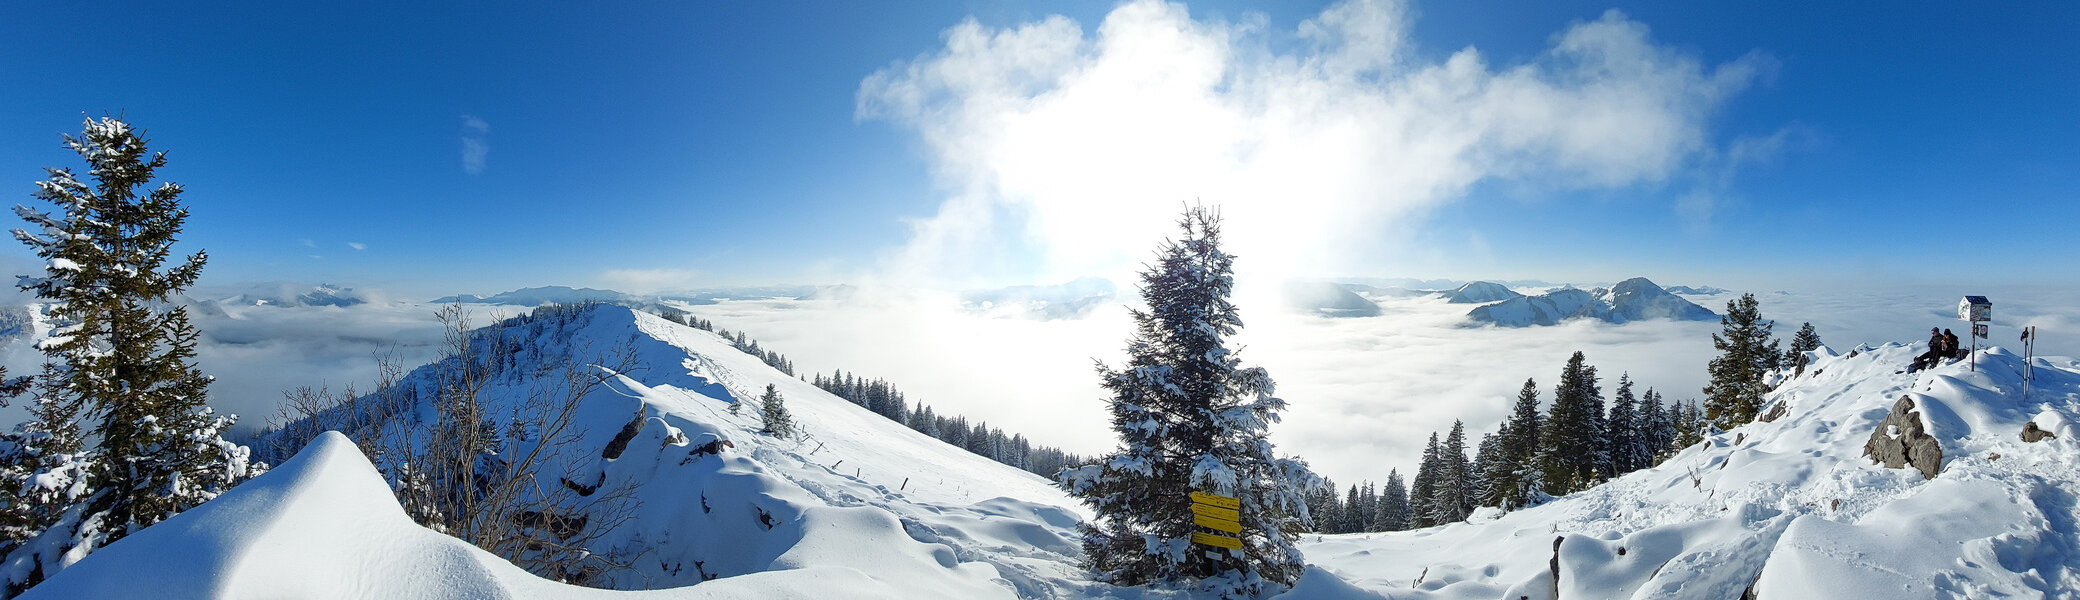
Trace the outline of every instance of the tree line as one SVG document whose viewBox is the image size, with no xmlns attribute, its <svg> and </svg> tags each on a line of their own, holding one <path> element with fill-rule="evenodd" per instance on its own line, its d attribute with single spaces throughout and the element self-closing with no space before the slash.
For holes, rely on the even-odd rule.
<svg viewBox="0 0 2080 600">
<path fill-rule="evenodd" d="M 871 379 L 839 369 L 828 375 L 817 373 L 809 380 L 815 386 L 890 420 L 931 437 L 1000 463 L 1050 478 L 1063 469 L 1083 464 L 1085 458 L 1056 447 L 1038 444 L 1018 433 L 1008 433 L 983 421 L 971 422 L 966 416 L 938 414 L 931 406 L 920 403 L 912 405 L 904 393 L 882 378 Z M 793 361 L 779 352 L 765 348 L 741 331 L 734 332 L 717 326 L 711 321 L 679 310 L 659 307 L 657 314 L 673 322 L 715 333 L 730 341 L 735 348 L 760 359 L 768 365 L 787 374 L 796 376 Z M 761 399 L 761 415 L 767 412 Z"/>
<path fill-rule="evenodd" d="M 1469 460 L 1464 421 L 1456 421 L 1442 440 L 1432 431 L 1413 479 L 1407 480 L 1395 469 L 1383 484 L 1366 481 L 1341 490 L 1329 479 L 1306 493 L 1317 533 L 1343 533 L 1397 531 L 1465 521 L 1478 506 L 1513 510 L 1586 489 L 1637 470 L 1655 466 L 1711 435 L 1757 419 L 1768 374 L 1781 368 L 1793 368 L 1792 377 L 1802 376 L 1809 354 L 1822 344 L 1814 327 L 1806 322 L 1781 354 L 1752 293 L 1730 302 L 1719 333 L 1712 337 L 1720 355 L 1709 363 L 1711 377 L 1703 400 L 1667 401 L 1652 387 L 1637 395 L 1630 374 L 1623 374 L 1607 403 L 1596 370 L 1578 350 L 1565 363 L 1546 409 L 1540 411 L 1540 389 L 1534 379 L 1527 379 L 1514 401 L 1511 413 L 1492 433 L 1483 434 Z"/>
<path fill-rule="evenodd" d="M 811 381 L 816 386 L 885 418 L 902 424 L 913 430 L 997 462 L 1050 478 L 1062 469 L 1083 464 L 1083 458 L 1055 447 L 1036 444 L 1021 434 L 1005 432 L 982 421 L 971 422 L 963 415 L 940 415 L 930 406 L 920 403 L 912 406 L 907 402 L 906 395 L 884 379 L 876 378 L 871 380 L 838 369 L 829 375 L 816 374 Z"/>
</svg>

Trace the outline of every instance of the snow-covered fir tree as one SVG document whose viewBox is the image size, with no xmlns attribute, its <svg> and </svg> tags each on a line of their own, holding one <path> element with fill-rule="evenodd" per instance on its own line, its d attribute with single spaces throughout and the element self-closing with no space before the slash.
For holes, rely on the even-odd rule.
<svg viewBox="0 0 2080 600">
<path fill-rule="evenodd" d="M 1605 439 L 1601 394 L 1596 385 L 1595 367 L 1585 365 L 1584 354 L 1578 351 L 1569 359 L 1555 388 L 1555 396 L 1539 438 L 1540 448 L 1539 462 L 1546 493 L 1563 495 L 1592 486 L 1608 473 L 1608 456 L 1605 452 Z"/>
<path fill-rule="evenodd" d="M 1297 460 L 1275 457 L 1266 433 L 1286 404 L 1274 395 L 1274 381 L 1262 367 L 1245 368 L 1225 340 L 1243 325 L 1231 300 L 1233 257 L 1219 248 L 1219 218 L 1213 210 L 1195 206 L 1180 219 L 1181 238 L 1163 243 L 1155 263 L 1141 275 L 1140 293 L 1145 306 L 1132 311 L 1135 330 L 1127 345 L 1128 362 L 1120 368 L 1099 365 L 1103 386 L 1111 393 L 1110 412 L 1121 447 L 1098 463 L 1062 472 L 1061 485 L 1095 509 L 1097 522 L 1084 528 L 1085 565 L 1110 582 L 1123 585 L 1198 580 L 1202 589 L 1229 596 L 1250 595 L 1291 584 L 1303 571 L 1305 562 L 1293 542 L 1309 520 L 1302 494 L 1317 479 Z M 1193 544 L 1192 490 L 1240 499 L 1242 549 L 1228 550 Z"/>
<path fill-rule="evenodd" d="M 1338 500 L 1336 486 L 1333 481 L 1325 478 L 1321 485 L 1311 487 L 1307 495 L 1307 505 L 1315 525 L 1313 531 L 1317 533 L 1341 533 L 1338 529 L 1342 518 L 1343 504 Z"/>
<path fill-rule="evenodd" d="M 171 267 L 165 263 L 189 213 L 178 199 L 184 188 L 168 181 L 152 187 L 155 171 L 167 164 L 164 152 L 149 152 L 143 133 L 117 118 L 87 119 L 80 137 L 65 136 L 65 144 L 89 164 L 88 182 L 66 168 L 50 168 L 33 196 L 58 206 L 53 214 L 18 206 L 15 212 L 31 226 L 13 233 L 47 263 L 42 277 L 22 277 L 19 286 L 51 304 L 48 315 L 57 327 L 42 348 L 50 358 L 36 385 L 32 421 L 11 439 L 5 455 L 7 526 L 5 572 L 10 593 L 32 585 L 95 550 L 203 502 L 257 473 L 247 448 L 226 442 L 221 435 L 234 419 L 216 415 L 205 405 L 210 378 L 192 366 L 198 336 L 184 308 L 169 301 L 198 278 L 207 254 L 198 251 Z"/>
<path fill-rule="evenodd" d="M 1397 470 L 1391 470 L 1388 478 L 1382 489 L 1380 506 L 1368 531 L 1400 531 L 1408 528 L 1409 506 L 1407 486 Z"/>
<path fill-rule="evenodd" d="M 1456 420 L 1439 450 L 1438 475 L 1433 488 L 1433 498 L 1430 505 L 1432 523 L 1438 525 L 1463 522 L 1470 513 L 1474 505 L 1472 470 L 1466 454 L 1464 423 Z"/>
<path fill-rule="evenodd" d="M 787 438 L 793 436 L 794 428 L 790 414 L 786 408 L 783 396 L 774 384 L 768 384 L 759 400 L 762 425 L 761 433 L 767 434 L 782 438 Z"/>
<path fill-rule="evenodd" d="M 1354 484 L 1349 488 L 1340 520 L 1337 524 L 1335 530 L 1339 533 L 1350 533 L 1362 531 L 1363 515 L 1359 512 L 1362 505 L 1362 493 L 1360 487 Z"/>
<path fill-rule="evenodd" d="M 1651 454 L 1643 440 L 1636 398 L 1632 390 L 1633 384 L 1628 374 L 1622 374 L 1606 421 L 1606 436 L 1612 473 L 1616 476 L 1647 467 L 1651 461 Z"/>
<path fill-rule="evenodd" d="M 1712 335 L 1714 348 L 1721 354 L 1709 362 L 1710 383 L 1703 389 L 1705 417 L 1718 429 L 1725 430 L 1753 421 L 1757 416 L 1762 403 L 1761 397 L 1766 390 L 1763 380 L 1764 374 L 1776 368 L 1783 354 L 1777 350 L 1778 342 L 1771 337 L 1773 322 L 1761 318 L 1758 300 L 1750 293 L 1728 302 L 1727 312 L 1722 318 L 1722 333 Z"/>
<path fill-rule="evenodd" d="M 1512 413 L 1502 429 L 1505 436 L 1501 442 L 1504 467 L 1510 470 L 1506 486 L 1510 495 L 1500 507 L 1509 510 L 1528 505 L 1545 494 L 1542 473 L 1537 462 L 1544 423 L 1538 404 L 1538 390 L 1534 379 L 1527 378 L 1513 407 Z"/>
<path fill-rule="evenodd" d="M 1675 450 L 1675 425 L 1670 411 L 1663 406 L 1659 393 L 1650 387 L 1640 398 L 1640 432 L 1642 444 L 1649 452 L 1647 467 L 1657 465 Z"/>
<path fill-rule="evenodd" d="M 1439 440 L 1436 432 L 1432 432 L 1422 455 L 1417 473 L 1410 486 L 1410 528 L 1423 528 L 1438 524 L 1433 520 L 1435 492 L 1441 469 L 1441 452 Z"/>
<path fill-rule="evenodd" d="M 1509 434 L 1508 425 L 1505 421 L 1497 433 L 1483 435 L 1473 462 L 1474 492 L 1476 505 L 1502 507 L 1507 505 L 1514 491 L 1514 466 L 1509 463 L 1502 442 Z"/>
<path fill-rule="evenodd" d="M 1802 376 L 1808 361 L 1807 352 L 1818 349 L 1822 344 L 1815 328 L 1810 322 L 1805 322 L 1792 338 L 1787 349 L 1783 364 L 1791 366 L 1794 370 L 1794 377 Z"/>
<path fill-rule="evenodd" d="M 1712 426 L 1695 400 L 1679 402 L 1674 405 L 1678 408 L 1674 411 L 1675 447 L 1671 454 L 1701 442 Z"/>
</svg>

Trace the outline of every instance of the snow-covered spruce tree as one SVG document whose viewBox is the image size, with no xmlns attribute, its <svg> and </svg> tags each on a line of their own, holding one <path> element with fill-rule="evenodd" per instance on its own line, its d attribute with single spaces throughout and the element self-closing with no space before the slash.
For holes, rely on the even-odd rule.
<svg viewBox="0 0 2080 600">
<path fill-rule="evenodd" d="M 1538 461 L 1546 493 L 1564 495 L 1594 485 L 1607 471 L 1608 458 L 1605 452 L 1603 410 L 1594 367 L 1584 365 L 1585 357 L 1580 351 L 1574 353 L 1564 368 L 1544 427 L 1540 432 L 1540 454 Z"/>
<path fill-rule="evenodd" d="M 1675 443 L 1670 455 L 1703 441 L 1706 430 L 1711 427 L 1695 399 L 1685 402 L 1678 402 L 1673 404 Z"/>
<path fill-rule="evenodd" d="M 759 400 L 762 425 L 761 433 L 783 438 L 791 437 L 793 431 L 792 419 L 784 404 L 784 399 L 774 384 L 768 384 Z"/>
<path fill-rule="evenodd" d="M 1127 347 L 1128 362 L 1120 369 L 1098 364 L 1121 447 L 1098 463 L 1062 472 L 1060 484 L 1095 509 L 1098 523 L 1084 527 L 1085 564 L 1110 582 L 1123 585 L 1201 580 L 1197 586 L 1228 596 L 1252 595 L 1294 582 L 1304 570 L 1302 555 L 1292 543 L 1310 519 L 1301 493 L 1317 480 L 1299 460 L 1275 457 L 1266 433 L 1286 403 L 1274 395 L 1274 382 L 1261 367 L 1244 368 L 1225 340 L 1243 325 L 1231 300 L 1233 257 L 1219 249 L 1219 217 L 1213 210 L 1195 206 L 1179 222 L 1183 237 L 1162 244 L 1156 262 L 1141 275 L 1143 308 L 1131 311 L 1136 327 Z M 1229 550 L 1193 545 L 1192 490 L 1240 499 L 1242 549 Z"/>
<path fill-rule="evenodd" d="M 1539 410 L 1538 389 L 1534 379 L 1527 378 L 1514 405 L 1513 410 L 1503 429 L 1505 435 L 1501 443 L 1507 467 L 1511 469 L 1508 482 L 1509 496 L 1500 507 L 1509 510 L 1529 505 L 1545 495 L 1542 474 L 1537 463 L 1544 420 Z"/>
<path fill-rule="evenodd" d="M 1815 328 L 1810 322 L 1805 322 L 1794 335 L 1787 349 L 1784 364 L 1791 365 L 1794 369 L 1794 377 L 1802 376 L 1808 360 L 1805 353 L 1819 348 L 1822 344 Z"/>
<path fill-rule="evenodd" d="M 1433 488 L 1433 496 L 1430 506 L 1432 523 L 1438 525 L 1462 522 L 1470 514 L 1474 504 L 1471 466 L 1465 453 L 1466 446 L 1463 422 L 1456 420 L 1440 448 L 1438 476 Z"/>
<path fill-rule="evenodd" d="M 1762 403 L 1761 397 L 1766 390 L 1763 381 L 1764 374 L 1776 367 L 1783 354 L 1777 350 L 1778 342 L 1771 337 L 1773 322 L 1764 320 L 1759 313 L 1759 303 L 1751 292 L 1728 302 L 1727 312 L 1722 318 L 1722 334 L 1713 334 L 1713 346 L 1721 354 L 1709 362 L 1710 381 L 1704 389 L 1704 408 L 1707 419 L 1721 431 L 1755 420 Z"/>
<path fill-rule="evenodd" d="M 1438 524 L 1433 520 L 1435 492 L 1442 468 L 1440 443 L 1437 434 L 1433 430 L 1420 460 L 1419 467 L 1410 487 L 1410 528 L 1423 528 Z"/>
<path fill-rule="evenodd" d="M 1306 495 L 1306 502 L 1314 523 L 1311 531 L 1315 533 L 1336 533 L 1334 523 L 1339 522 L 1342 506 L 1336 495 L 1336 487 L 1333 481 L 1325 478 L 1322 484 L 1310 487 Z"/>
<path fill-rule="evenodd" d="M 18 206 L 15 212 L 31 226 L 13 233 L 47 263 L 43 277 L 22 276 L 19 287 L 50 303 L 49 316 L 58 327 L 41 347 L 50 358 L 36 388 L 34 420 L 23 429 L 7 470 L 27 477 L 10 481 L 8 513 L 34 516 L 8 536 L 4 571 L 10 593 L 32 585 L 88 553 L 214 497 L 260 470 L 249 462 L 249 449 L 222 440 L 221 433 L 234 419 L 215 415 L 205 404 L 209 378 L 191 365 L 197 336 L 184 309 L 169 300 L 196 280 L 207 256 L 199 251 L 169 269 L 165 262 L 188 214 L 178 199 L 183 187 L 167 181 L 150 188 L 156 170 L 166 163 L 165 153 L 149 153 L 143 134 L 118 118 L 87 119 L 80 137 L 65 136 L 65 145 L 88 163 L 90 184 L 65 168 L 50 168 L 33 196 L 58 206 L 54 214 Z"/>
<path fill-rule="evenodd" d="M 1396 470 L 1390 470 L 1389 477 L 1382 492 L 1381 506 L 1370 531 L 1399 531 L 1408 529 L 1409 513 L 1408 491 L 1403 478 Z"/>
<path fill-rule="evenodd" d="M 1503 444 L 1510 434 L 1506 421 L 1496 433 L 1483 435 L 1473 463 L 1475 503 L 1480 506 L 1506 507 L 1513 495 L 1516 466 L 1510 462 Z"/>
<path fill-rule="evenodd" d="M 1644 466 L 1656 466 L 1674 451 L 1675 428 L 1670 411 L 1665 409 L 1657 391 L 1650 388 L 1641 396 L 1639 416 L 1641 443 L 1647 453 L 1648 461 Z"/>
<path fill-rule="evenodd" d="M 1607 427 L 1606 436 L 1611 467 L 1614 476 L 1623 474 L 1646 467 L 1652 460 L 1642 439 L 1637 400 L 1632 390 L 1633 383 L 1628 374 L 1622 374 L 1606 422 Z"/>
</svg>

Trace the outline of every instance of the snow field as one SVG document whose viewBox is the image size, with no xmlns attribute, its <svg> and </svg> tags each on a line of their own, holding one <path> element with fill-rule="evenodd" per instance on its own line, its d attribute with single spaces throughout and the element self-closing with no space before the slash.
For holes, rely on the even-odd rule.
<svg viewBox="0 0 2080 600">
<path fill-rule="evenodd" d="M 2073 500 L 2080 487 L 2080 444 L 2069 433 L 2080 410 L 2080 363 L 2064 358 L 2038 358 L 2031 394 L 2022 397 L 2021 358 L 1997 348 L 1982 352 L 1976 373 L 1963 361 L 1915 374 L 1897 373 L 1922 347 L 1893 344 L 1842 355 L 1824 348 L 1815 352 L 1805 377 L 1784 381 L 1766 399 L 1789 404 L 1784 418 L 1749 424 L 1711 437 L 1661 464 L 1585 491 L 1488 522 L 1465 523 L 1409 532 L 1306 537 L 1303 546 L 1312 562 L 1370 592 L 1400 598 L 1558 598 L 1733 598 L 1752 585 L 1761 598 L 2039 597 L 2074 598 L 2080 591 L 2080 515 Z M 1861 456 L 1869 435 L 1901 396 L 1912 398 L 1944 452 L 1943 471 L 1931 482 L 1912 469 L 1884 469 Z M 2019 432 L 2031 419 L 2060 437 L 2032 444 L 2020 441 Z M 1558 548 L 1559 582 L 1553 582 L 1554 538 L 1565 536 Z"/>
</svg>

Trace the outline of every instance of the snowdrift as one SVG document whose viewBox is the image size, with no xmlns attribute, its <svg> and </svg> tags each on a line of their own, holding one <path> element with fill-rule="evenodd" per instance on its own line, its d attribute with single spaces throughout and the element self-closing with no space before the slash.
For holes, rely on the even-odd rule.
<svg viewBox="0 0 2080 600">
<path fill-rule="evenodd" d="M 1090 583 L 1073 567 L 1080 508 L 1046 480 L 931 439 L 771 368 L 715 335 L 621 307 L 593 306 L 559 317 L 507 324 L 512 377 L 495 379 L 484 395 L 488 403 L 522 397 L 560 362 L 601 348 L 630 354 L 633 366 L 582 400 L 577 422 L 579 441 L 562 450 L 545 480 L 573 479 L 606 489 L 627 484 L 640 503 L 593 548 L 626 568 L 601 575 L 607 586 L 660 597 L 969 598 L 1071 595 Z M 275 471 L 214 501 L 98 552 L 33 591 L 45 597 L 157 597 L 166 589 L 196 597 L 404 598 L 571 597 L 612 594 L 543 580 L 488 553 L 416 525 L 404 513 L 379 474 L 344 436 L 328 432 Z M 756 408 L 729 414 L 730 403 L 755 397 L 768 383 L 778 386 L 804 435 L 788 440 L 759 434 Z M 399 385 L 420 388 L 417 398 L 434 398 L 435 373 L 430 366 L 408 375 Z M 420 401 L 423 423 L 432 423 L 430 408 Z"/>
<path fill-rule="evenodd" d="M 2034 360 L 2035 381 L 2025 396 L 2022 358 L 1997 348 L 1981 353 L 1976 373 L 1963 361 L 1915 374 L 1898 373 L 1922 348 L 1896 344 L 1839 355 L 1824 348 L 1814 353 L 1805 376 L 1780 382 L 1765 408 L 1784 405 L 1781 417 L 1712 436 L 1660 465 L 1535 508 L 1412 532 L 1307 537 L 1302 546 L 1311 562 L 1371 593 L 1394 598 L 1660 598 L 1733 599 L 1752 588 L 1757 598 L 1891 598 L 2080 597 L 2080 467 L 2080 432 L 2072 425 L 2080 414 L 2080 363 L 2064 358 Z M 1913 468 L 1886 469 L 1861 455 L 1873 431 L 1901 397 L 1911 398 L 1944 453 L 1938 476 L 1929 481 Z M 2030 444 L 2020 433 L 2031 421 L 2057 437 Z"/>
</svg>

